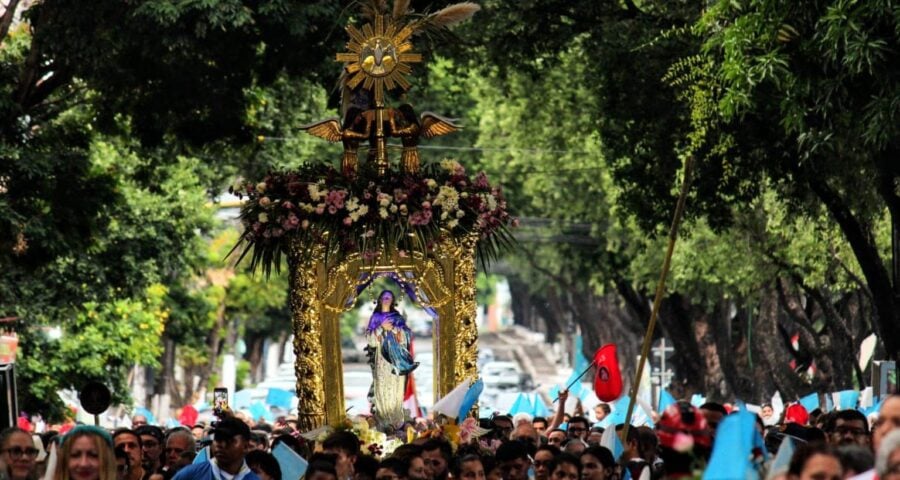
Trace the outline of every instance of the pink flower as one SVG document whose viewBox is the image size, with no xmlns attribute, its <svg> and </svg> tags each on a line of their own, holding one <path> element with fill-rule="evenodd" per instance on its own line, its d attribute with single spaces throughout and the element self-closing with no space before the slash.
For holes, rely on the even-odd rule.
<svg viewBox="0 0 900 480">
<path fill-rule="evenodd" d="M 289 210 L 291 210 L 295 208 L 294 204 L 289 201 L 286 201 L 282 203 L 282 208 Z"/>
<path fill-rule="evenodd" d="M 324 214 L 325 209 L 325 205 L 323 204 L 319 204 L 316 208 L 315 210 L 316 214 L 322 215 L 323 214 Z"/>
<path fill-rule="evenodd" d="M 265 196 L 260 198 L 258 202 L 261 207 L 267 207 L 271 204 L 271 200 L 267 197 Z"/>
<path fill-rule="evenodd" d="M 469 417 L 460 424 L 459 432 L 459 436 L 460 444 L 468 444 L 470 441 L 477 425 L 477 423 L 473 417 Z"/>
<path fill-rule="evenodd" d="M 490 185 L 487 178 L 487 175 L 482 171 L 475 177 L 474 182 L 474 187 L 480 189 L 489 189 Z"/>
<path fill-rule="evenodd" d="M 432 210 L 422 210 L 413 213 L 409 218 L 409 225 L 425 225 L 429 223 L 432 218 Z"/>
<path fill-rule="evenodd" d="M 343 224 L 347 226 L 353 225 L 352 224 L 352 219 L 349 217 L 345 217 L 343 220 Z"/>
<path fill-rule="evenodd" d="M 347 191 L 341 190 L 336 190 L 332 191 L 329 191 L 325 199 L 325 203 L 329 206 L 329 210 L 332 214 L 332 207 L 335 211 L 344 207 L 344 201 L 347 195 Z"/>
<path fill-rule="evenodd" d="M 307 230 L 310 224 L 309 220 L 305 219 L 301 222 L 301 224 L 300 225 L 302 229 Z"/>
<path fill-rule="evenodd" d="M 430 209 L 431 207 L 431 203 L 427 201 L 426 201 L 422 203 L 422 208 L 426 209 Z"/>
<path fill-rule="evenodd" d="M 404 190 L 400 189 L 395 189 L 394 194 L 394 200 L 396 203 L 400 203 L 405 201 L 408 197 L 408 195 Z"/>
<path fill-rule="evenodd" d="M 338 207 L 332 205 L 328 207 L 328 212 L 331 214 L 336 214 L 338 209 Z"/>
</svg>

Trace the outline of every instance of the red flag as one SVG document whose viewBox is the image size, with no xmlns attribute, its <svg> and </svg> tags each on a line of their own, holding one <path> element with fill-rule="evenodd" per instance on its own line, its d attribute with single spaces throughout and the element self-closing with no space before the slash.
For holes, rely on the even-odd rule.
<svg viewBox="0 0 900 480">
<path fill-rule="evenodd" d="M 416 392 L 415 382 L 413 374 L 409 373 L 407 377 L 406 387 L 405 387 L 403 404 L 406 409 L 410 411 L 411 416 L 416 417 L 422 416 L 419 404 L 417 399 Z M 411 356 L 414 356 L 414 350 L 412 338 L 409 339 L 409 349 Z"/>
<path fill-rule="evenodd" d="M 594 391 L 598 399 L 604 402 L 609 402 L 617 399 L 622 395 L 623 385 L 616 350 L 616 344 L 607 344 L 598 349 L 594 356 L 594 363 L 596 370 L 594 381 Z"/>
<path fill-rule="evenodd" d="M 188 404 L 183 407 L 180 415 L 179 416 L 179 423 L 184 426 L 193 427 L 196 423 L 199 416 L 199 412 L 192 405 Z"/>
</svg>

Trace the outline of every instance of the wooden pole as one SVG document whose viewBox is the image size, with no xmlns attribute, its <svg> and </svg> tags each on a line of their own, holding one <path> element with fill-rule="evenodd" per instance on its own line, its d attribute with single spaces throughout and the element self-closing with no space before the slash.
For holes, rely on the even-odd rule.
<svg viewBox="0 0 900 480">
<path fill-rule="evenodd" d="M 649 353 L 658 314 L 665 288 L 666 280 L 670 267 L 680 223 L 682 217 L 691 180 L 693 157 L 689 156 L 685 161 L 682 184 L 668 237 L 668 246 L 661 273 L 658 283 L 647 329 L 644 338 L 638 367 L 632 385 L 630 398 L 621 439 L 623 445 L 627 445 L 627 438 L 643 371 Z"/>
</svg>

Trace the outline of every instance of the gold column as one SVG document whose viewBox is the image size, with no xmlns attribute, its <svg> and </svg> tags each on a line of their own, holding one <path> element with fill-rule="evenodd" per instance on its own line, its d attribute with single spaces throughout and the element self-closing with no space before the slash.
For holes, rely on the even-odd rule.
<svg viewBox="0 0 900 480">
<path fill-rule="evenodd" d="M 315 270 L 322 257 L 322 248 L 303 244 L 298 240 L 293 240 L 290 246 L 288 258 L 290 273 L 290 302 L 294 335 L 295 372 L 297 380 L 296 389 L 298 400 L 298 428 L 303 432 L 322 426 L 325 420 L 325 386 L 323 382 L 323 352 L 321 340 L 322 336 L 319 303 L 317 299 L 318 281 Z M 305 261 L 301 261 L 303 252 L 311 248 L 315 249 L 314 254 Z"/>
<path fill-rule="evenodd" d="M 457 329 L 453 338 L 456 349 L 456 354 L 454 360 L 454 386 L 466 379 L 476 380 L 477 374 L 478 345 L 478 333 L 476 320 L 477 310 L 476 287 L 475 246 L 478 237 L 471 235 L 460 241 L 457 252 L 454 273 L 454 289 L 455 295 L 454 302 L 456 306 L 454 321 Z"/>
</svg>

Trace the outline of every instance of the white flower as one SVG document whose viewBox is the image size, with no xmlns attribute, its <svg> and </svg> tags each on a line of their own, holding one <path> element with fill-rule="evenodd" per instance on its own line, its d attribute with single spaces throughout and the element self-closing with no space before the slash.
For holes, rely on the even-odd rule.
<svg viewBox="0 0 900 480">
<path fill-rule="evenodd" d="M 349 212 L 352 212 L 358 208 L 359 208 L 359 199 L 355 197 L 351 197 L 346 203 L 346 207 Z"/>
<path fill-rule="evenodd" d="M 432 179 L 427 179 L 426 181 L 426 185 L 427 185 L 429 189 L 433 189 L 437 188 L 438 184 L 436 180 Z"/>
<path fill-rule="evenodd" d="M 393 204 L 391 204 L 389 209 L 391 213 L 396 213 L 398 209 L 397 205 Z"/>
<path fill-rule="evenodd" d="M 389 214 L 386 208 L 380 208 L 379 211 L 379 216 L 383 219 L 387 219 L 389 215 Z"/>
<path fill-rule="evenodd" d="M 267 223 L 268 221 L 268 217 L 267 213 L 263 212 L 258 215 L 258 221 L 261 223 Z"/>
<path fill-rule="evenodd" d="M 465 212 L 462 210 L 457 210 L 455 216 L 459 219 L 463 218 L 465 216 Z"/>
<path fill-rule="evenodd" d="M 449 221 L 446 223 L 447 227 L 451 229 L 456 227 L 457 225 L 458 227 L 459 222 L 457 219 L 453 219 Z"/>
<path fill-rule="evenodd" d="M 308 190 L 310 197 L 313 201 L 317 201 L 326 195 L 319 191 L 319 187 L 317 183 L 308 185 Z"/>
<path fill-rule="evenodd" d="M 439 191 L 432 204 L 434 206 L 440 205 L 446 210 L 455 210 L 458 208 L 459 194 L 453 187 L 446 186 L 442 186 Z"/>
<path fill-rule="evenodd" d="M 261 182 L 257 184 L 256 187 L 257 192 L 262 193 L 264 193 L 266 189 L 266 184 L 265 182 Z"/>
<path fill-rule="evenodd" d="M 496 209 L 497 207 L 497 203 L 496 199 L 493 195 L 487 194 L 488 195 L 484 195 L 484 200 L 486 200 L 488 208 L 488 210 L 492 211 Z"/>
</svg>

